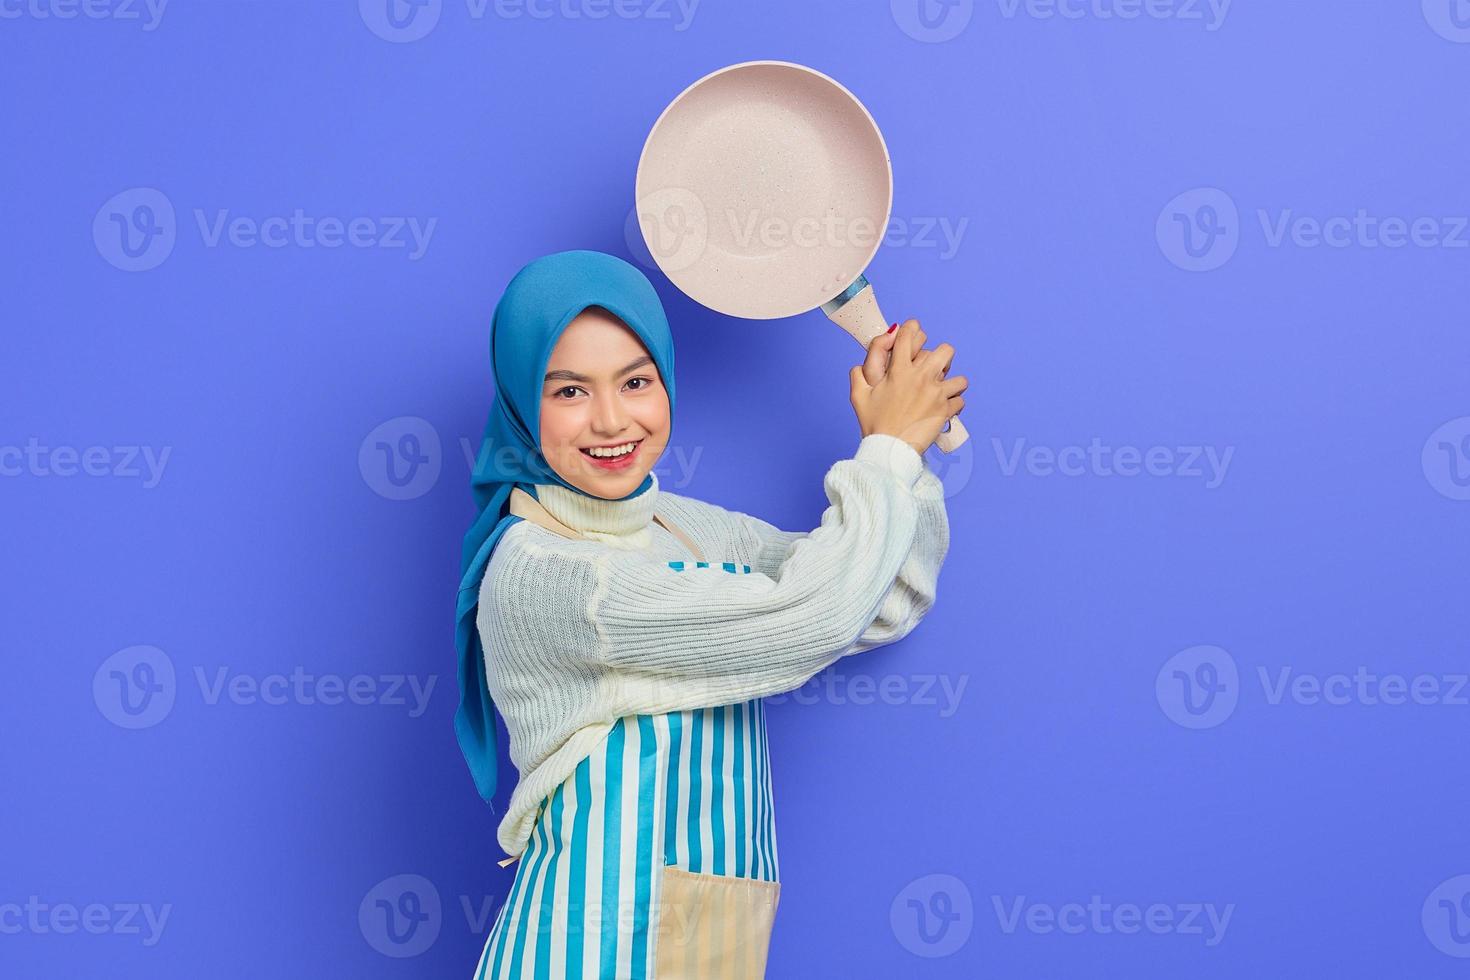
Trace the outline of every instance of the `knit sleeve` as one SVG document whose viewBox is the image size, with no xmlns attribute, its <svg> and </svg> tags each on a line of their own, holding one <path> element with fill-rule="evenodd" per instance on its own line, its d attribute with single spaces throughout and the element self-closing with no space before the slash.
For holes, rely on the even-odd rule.
<svg viewBox="0 0 1470 980">
<path fill-rule="evenodd" d="M 899 570 L 892 587 L 885 595 L 874 619 L 866 627 L 850 653 L 860 652 L 897 641 L 908 635 L 933 606 L 936 600 L 939 574 L 949 546 L 950 534 L 943 484 L 926 463 L 912 490 L 916 506 L 917 523 L 914 543 Z M 748 543 L 742 552 L 752 556 L 752 567 L 762 574 L 777 577 L 795 545 L 808 537 L 808 532 L 784 531 L 765 521 L 747 514 L 737 514 L 743 534 Z"/>
<path fill-rule="evenodd" d="M 730 574 L 716 562 L 703 569 L 685 561 L 681 570 L 646 553 L 573 542 L 546 547 L 512 527 L 510 545 L 497 548 L 482 586 L 479 623 L 485 639 L 491 694 L 508 716 L 541 710 L 553 694 L 575 713 L 572 689 L 591 691 L 612 679 L 615 715 L 706 707 L 793 690 L 841 658 L 894 638 L 914 601 L 895 580 L 914 562 L 917 525 L 926 500 L 916 492 L 925 467 L 921 455 L 892 435 L 865 436 L 852 457 L 833 463 L 822 482 L 829 502 L 818 527 L 794 541 L 773 573 Z M 924 592 L 922 573 L 910 576 Z"/>
<path fill-rule="evenodd" d="M 833 464 L 823 480 L 829 504 L 817 528 L 792 543 L 777 569 L 732 575 L 719 567 L 674 569 L 667 562 L 598 560 L 589 612 L 599 637 L 595 654 L 599 662 L 658 682 L 626 685 L 628 690 L 656 689 L 652 703 L 629 705 L 629 710 L 671 710 L 763 696 L 796 688 L 841 657 L 876 645 L 875 622 L 903 621 L 906 599 L 891 599 L 897 576 L 912 560 L 922 501 L 913 491 L 924 470 L 923 458 L 908 444 L 890 435 L 865 436 L 853 457 Z"/>
</svg>

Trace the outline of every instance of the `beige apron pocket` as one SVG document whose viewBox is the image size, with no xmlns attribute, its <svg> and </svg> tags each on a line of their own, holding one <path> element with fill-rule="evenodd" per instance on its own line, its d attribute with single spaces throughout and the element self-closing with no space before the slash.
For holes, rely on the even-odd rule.
<svg viewBox="0 0 1470 980">
<path fill-rule="evenodd" d="M 655 980 L 762 980 L 765 975 L 769 946 L 780 890 L 779 882 L 693 872 L 671 865 L 663 866 L 658 931 L 656 941 Z"/>
</svg>

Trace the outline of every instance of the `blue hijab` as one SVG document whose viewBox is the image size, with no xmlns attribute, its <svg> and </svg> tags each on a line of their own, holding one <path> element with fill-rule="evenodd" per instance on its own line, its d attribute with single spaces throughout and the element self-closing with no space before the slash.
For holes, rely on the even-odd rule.
<svg viewBox="0 0 1470 980">
<path fill-rule="evenodd" d="M 476 622 L 480 584 L 494 548 L 504 531 L 520 518 L 507 513 L 509 494 L 517 485 L 536 498 L 535 484 L 553 482 L 576 493 L 591 496 L 560 477 L 541 454 L 539 413 L 545 371 L 550 355 L 565 327 L 586 308 L 597 305 L 616 315 L 638 336 L 654 360 L 668 395 L 671 417 L 675 405 L 674 348 L 665 313 L 654 287 L 640 270 L 620 258 L 596 251 L 576 250 L 551 254 L 530 262 L 513 277 L 497 305 L 492 322 L 490 345 L 496 395 L 484 432 L 471 483 L 479 514 L 463 540 L 456 635 L 460 700 L 454 723 L 458 740 L 482 799 L 491 801 L 498 785 L 494 707 L 487 686 L 484 657 Z M 637 497 L 654 485 L 651 474 L 625 499 Z"/>
</svg>

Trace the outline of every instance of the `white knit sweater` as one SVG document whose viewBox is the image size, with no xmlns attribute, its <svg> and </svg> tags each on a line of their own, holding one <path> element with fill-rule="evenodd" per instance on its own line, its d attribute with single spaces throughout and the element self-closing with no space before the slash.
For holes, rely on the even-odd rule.
<svg viewBox="0 0 1470 980">
<path fill-rule="evenodd" d="M 510 735 L 510 754 L 520 776 L 497 834 L 505 853 L 519 856 L 530 836 L 539 802 L 568 777 L 621 716 L 723 705 L 793 690 L 840 658 L 904 638 L 932 606 L 950 536 L 943 487 L 919 453 L 897 437 L 876 433 L 862 439 L 853 457 L 835 462 L 823 480 L 830 505 L 810 533 L 783 531 L 757 518 L 657 488 L 629 500 L 611 501 L 575 493 L 555 484 L 538 485 L 538 499 L 551 514 L 590 539 L 572 540 L 524 519 L 513 524 L 498 543 L 481 584 L 477 622 L 485 652 L 489 690 Z M 650 519 L 657 512 L 696 542 L 711 567 L 674 570 L 668 562 L 692 559 L 676 537 Z M 719 566 L 727 561 L 750 566 L 750 574 L 729 574 Z"/>
</svg>

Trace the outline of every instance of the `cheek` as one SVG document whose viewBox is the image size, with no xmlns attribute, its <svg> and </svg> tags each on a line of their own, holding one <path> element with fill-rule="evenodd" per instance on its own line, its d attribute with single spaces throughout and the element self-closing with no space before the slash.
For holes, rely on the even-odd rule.
<svg viewBox="0 0 1470 980">
<path fill-rule="evenodd" d="M 552 401 L 544 401 L 541 407 L 541 444 L 544 451 L 575 443 L 583 428 L 581 412 L 566 405 L 559 405 Z"/>
<path fill-rule="evenodd" d="M 651 431 L 665 431 L 669 426 L 669 412 L 667 396 L 655 399 L 649 398 L 639 406 L 638 420 L 643 427 Z"/>
</svg>

